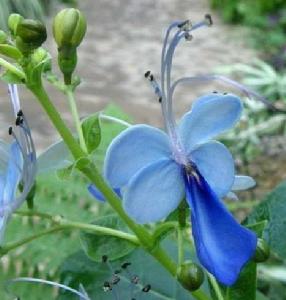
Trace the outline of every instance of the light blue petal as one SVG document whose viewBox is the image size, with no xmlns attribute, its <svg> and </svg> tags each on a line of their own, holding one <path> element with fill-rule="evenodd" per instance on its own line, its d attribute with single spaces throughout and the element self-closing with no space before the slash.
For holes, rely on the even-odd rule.
<svg viewBox="0 0 286 300">
<path fill-rule="evenodd" d="M 4 213 L 6 212 L 2 212 L 2 215 L 0 217 L 0 246 L 2 246 L 4 241 L 5 233 L 8 220 L 8 218 L 9 218 L 7 214 Z"/>
<path fill-rule="evenodd" d="M 119 188 L 127 184 L 130 178 L 139 170 L 149 164 L 164 158 L 172 156 L 167 135 L 159 129 L 145 125 L 136 125 L 127 129 L 117 136 L 112 142 L 107 151 L 104 167 L 104 176 L 113 188 Z"/>
<path fill-rule="evenodd" d="M 134 219 L 138 223 L 144 224 L 145 223 L 158 221 L 168 216 L 178 205 L 183 198 L 185 193 L 181 168 L 173 161 L 168 159 L 161 159 L 161 160 L 151 164 L 141 170 L 133 177 L 131 179 L 123 195 L 123 205 L 128 215 Z"/>
<path fill-rule="evenodd" d="M 211 141 L 201 145 L 192 151 L 189 157 L 195 164 L 212 189 L 216 194 L 220 198 L 225 196 L 231 189 L 233 185 L 235 172 L 234 166 L 234 162 L 231 154 L 227 148 L 221 143 L 216 141 Z"/>
<path fill-rule="evenodd" d="M 192 229 L 197 255 L 201 264 L 212 274 L 213 274 L 218 281 L 227 286 L 231 285 L 235 283 L 243 266 L 251 259 L 255 252 L 257 243 L 257 238 L 255 234 L 238 223 L 228 211 L 220 200 L 212 190 L 204 178 L 198 173 L 198 179 L 193 176 L 186 176 L 185 180 L 186 188 L 187 200 L 191 208 L 191 213 Z"/>
<path fill-rule="evenodd" d="M 7 204 L 14 200 L 18 185 L 21 178 L 22 166 L 23 161 L 22 160 L 22 156 L 21 151 L 17 142 L 13 142 L 10 147 L 10 155 L 6 172 L 6 178 L 5 185 L 3 193 L 3 200 L 5 204 Z"/>
<path fill-rule="evenodd" d="M 0 174 L 4 174 L 6 170 L 7 165 L 9 158 L 9 154 L 10 144 L 9 144 L 4 141 L 0 139 Z"/>
<path fill-rule="evenodd" d="M 238 201 L 239 199 L 235 193 L 234 192 L 230 192 L 228 193 L 227 193 L 225 197 L 228 199 L 235 201 Z"/>
<path fill-rule="evenodd" d="M 48 147 L 43 153 L 39 155 L 37 162 L 37 167 L 38 173 L 42 173 L 55 171 L 70 166 L 73 162 L 72 156 L 68 148 L 63 140 L 60 140 Z"/>
<path fill-rule="evenodd" d="M 256 184 L 255 180 L 252 177 L 248 176 L 240 175 L 236 175 L 234 181 L 232 188 L 230 189 L 233 191 L 245 190 L 254 187 Z"/>
<path fill-rule="evenodd" d="M 3 194 L 4 192 L 6 178 L 4 177 L 6 176 L 0 175 L 0 212 L 1 210 L 2 205 L 3 207 L 4 201 Z"/>
<path fill-rule="evenodd" d="M 106 200 L 102 193 L 99 190 L 95 185 L 91 184 L 88 186 L 88 190 L 93 197 L 102 202 L 105 202 Z M 120 189 L 116 188 L 115 187 L 114 191 L 121 199 L 121 194 Z"/>
<path fill-rule="evenodd" d="M 242 104 L 239 98 L 230 94 L 225 95 L 219 94 L 210 94 L 197 99 L 194 103 L 191 111 L 185 114 L 182 119 L 179 126 L 179 131 L 181 139 L 187 153 L 190 153 L 197 144 L 203 143 L 213 138 L 219 134 L 231 128 L 240 118 L 242 110 Z"/>
</svg>

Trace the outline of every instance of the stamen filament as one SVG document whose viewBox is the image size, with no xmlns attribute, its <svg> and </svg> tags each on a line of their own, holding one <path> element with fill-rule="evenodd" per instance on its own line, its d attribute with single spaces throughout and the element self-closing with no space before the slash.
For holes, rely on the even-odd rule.
<svg viewBox="0 0 286 300">
<path fill-rule="evenodd" d="M 8 284 L 11 284 L 19 282 L 25 282 L 40 283 L 48 285 L 57 287 L 63 289 L 72 293 L 79 296 L 80 297 L 84 300 L 90 300 L 90 298 L 86 295 L 70 287 L 56 282 L 40 279 L 36 278 L 24 277 L 18 277 L 20 278 L 13 279 L 9 281 L 8 280 Z"/>
</svg>

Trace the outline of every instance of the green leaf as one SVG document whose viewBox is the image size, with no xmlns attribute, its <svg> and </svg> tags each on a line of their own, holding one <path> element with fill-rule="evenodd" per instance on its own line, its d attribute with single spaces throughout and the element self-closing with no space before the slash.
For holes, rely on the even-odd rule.
<svg viewBox="0 0 286 300">
<path fill-rule="evenodd" d="M 242 270 L 238 280 L 232 287 L 229 287 L 225 289 L 226 300 L 255 300 L 256 298 L 256 263 L 250 261 Z"/>
<path fill-rule="evenodd" d="M 10 45 L 4 44 L 0 44 L 0 54 L 4 55 L 6 56 L 17 60 L 21 58 L 22 56 L 21 52 L 15 47 Z"/>
<path fill-rule="evenodd" d="M 74 168 L 74 164 L 71 164 L 70 166 L 57 170 L 56 173 L 59 179 L 64 180 L 68 180 L 70 179 L 72 174 L 73 174 Z"/>
<path fill-rule="evenodd" d="M 23 83 L 23 81 L 21 77 L 19 77 L 14 73 L 8 70 L 7 70 L 2 74 L 0 75 L 0 79 L 6 82 L 6 83 L 15 84 L 19 84 Z"/>
<path fill-rule="evenodd" d="M 138 248 L 123 258 L 111 263 L 114 270 L 121 269 L 120 277 L 121 279 L 116 288 L 117 293 L 120 300 L 133 298 L 130 294 L 132 285 L 130 283 L 130 275 L 119 267 L 125 262 L 131 262 L 131 266 L 128 269 L 131 275 L 136 274 L 139 278 L 139 284 L 133 287 L 138 293 L 134 298 L 142 300 L 189 300 L 194 299 L 189 292 L 182 288 L 172 276 L 151 256 L 143 250 Z M 83 251 L 80 251 L 68 258 L 62 266 L 60 270 L 60 281 L 77 289 L 81 282 L 92 300 L 107 300 L 114 299 L 112 292 L 104 292 L 102 288 L 104 282 L 110 280 L 112 276 L 112 272 L 106 264 L 92 261 L 85 255 Z M 176 257 L 177 250 L 175 244 L 168 240 L 164 245 L 172 258 Z M 57 300 L 72 300 L 77 299 L 65 292 L 61 292 Z M 145 294 L 140 291 L 146 284 L 151 284 L 151 291 Z"/>
<path fill-rule="evenodd" d="M 82 232 L 81 237 L 82 245 L 85 252 L 89 258 L 97 262 L 102 262 L 102 255 L 107 255 L 110 260 L 115 260 L 120 258 L 128 254 L 134 250 L 136 246 L 126 240 L 115 237 L 99 234 L 93 234 Z M 105 216 L 98 219 L 92 224 L 94 224 L 106 227 L 123 231 L 127 232 L 127 227 L 117 216 L 113 215 L 108 215 L 110 216 Z"/>
<path fill-rule="evenodd" d="M 101 131 L 99 119 L 99 114 L 97 113 L 90 116 L 83 120 L 82 124 L 82 128 L 84 137 L 88 152 L 91 153 L 99 146 L 101 139 Z"/>
<path fill-rule="evenodd" d="M 247 219 L 247 224 L 251 224 L 267 220 L 268 222 L 263 234 L 263 237 L 269 245 L 272 251 L 276 253 L 281 259 L 286 259 L 286 239 L 280 237 L 285 236 L 286 228 L 286 222 L 285 218 L 286 212 L 286 181 L 284 181 L 274 189 L 271 193 L 267 195 L 263 202 L 256 207 Z"/>
</svg>

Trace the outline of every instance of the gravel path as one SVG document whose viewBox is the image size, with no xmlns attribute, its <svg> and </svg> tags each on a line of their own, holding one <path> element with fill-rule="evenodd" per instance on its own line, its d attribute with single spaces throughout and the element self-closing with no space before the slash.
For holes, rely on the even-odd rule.
<svg viewBox="0 0 286 300">
<path fill-rule="evenodd" d="M 178 19 L 183 20 L 189 18 L 195 22 L 201 20 L 205 13 L 210 13 L 207 0 L 156 0 L 108 0 L 87 0 L 81 2 L 81 7 L 87 17 L 88 23 L 88 30 L 86 38 L 79 50 L 79 64 L 77 72 L 82 78 L 82 83 L 78 90 L 77 97 L 82 116 L 101 109 L 111 101 L 121 106 L 125 111 L 133 116 L 135 121 L 161 126 L 162 122 L 159 105 L 143 75 L 145 71 L 151 69 L 156 76 L 160 66 L 160 52 L 164 31 L 170 22 Z M 254 51 L 245 46 L 243 29 L 224 25 L 216 14 L 212 13 L 215 26 L 195 32 L 193 41 L 189 43 L 182 43 L 176 53 L 174 77 L 185 75 L 192 75 L 212 72 L 216 67 L 241 62 L 247 63 L 251 61 L 255 55 Z M 22 97 L 24 109 L 29 119 L 38 148 L 41 149 L 49 144 L 57 138 L 53 129 L 32 96 L 28 92 L 22 91 Z M 182 113 L 190 106 L 192 99 L 206 91 L 212 91 L 214 87 L 193 86 L 178 90 L 175 107 L 178 115 Z M 2 136 L 6 134 L 7 127 L 11 121 L 10 106 L 7 100 L 5 85 L 0 84 L 0 99 L 1 111 L 0 116 Z M 66 120 L 70 118 L 65 98 L 50 87 L 49 91 Z M 47 44 L 52 53 L 56 53 L 55 45 L 50 39 Z"/>
</svg>

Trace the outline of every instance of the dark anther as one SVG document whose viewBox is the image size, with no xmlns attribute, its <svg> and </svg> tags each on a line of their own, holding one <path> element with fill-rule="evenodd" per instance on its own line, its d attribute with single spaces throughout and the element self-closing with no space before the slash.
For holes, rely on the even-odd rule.
<svg viewBox="0 0 286 300">
<path fill-rule="evenodd" d="M 111 291 L 112 289 L 112 288 L 111 284 L 107 281 L 105 281 L 103 285 L 103 288 L 104 292 Z"/>
<path fill-rule="evenodd" d="M 159 97 L 158 102 L 161 103 L 162 101 L 162 97 Z"/>
<path fill-rule="evenodd" d="M 213 93 L 219 93 L 217 91 L 213 91 Z"/>
<path fill-rule="evenodd" d="M 131 282 L 134 284 L 138 284 L 139 282 L 139 277 L 137 275 L 133 275 L 135 276 L 132 276 Z"/>
<path fill-rule="evenodd" d="M 103 255 L 102 258 L 102 262 L 105 263 L 107 262 L 108 258 L 108 256 L 107 255 Z"/>
<path fill-rule="evenodd" d="M 142 291 L 146 293 L 150 291 L 151 287 L 151 286 L 152 285 L 148 284 L 144 286 L 142 290 Z"/>
<path fill-rule="evenodd" d="M 154 80 L 154 76 L 152 74 L 149 76 L 149 80 L 152 81 Z"/>
<path fill-rule="evenodd" d="M 148 78 L 150 76 L 151 72 L 152 71 L 147 71 L 144 75 L 145 78 Z"/>
<path fill-rule="evenodd" d="M 13 130 L 12 127 L 9 127 L 8 131 L 9 135 L 12 135 Z"/>
<path fill-rule="evenodd" d="M 16 119 L 15 125 L 18 126 L 22 124 L 23 124 L 23 120 L 22 117 L 18 116 Z"/>
<path fill-rule="evenodd" d="M 120 274 L 121 272 L 121 270 L 116 270 L 115 269 L 114 274 Z"/>
<path fill-rule="evenodd" d="M 223 95 L 227 95 L 227 92 L 224 92 Z"/>
<path fill-rule="evenodd" d="M 114 275 L 111 282 L 114 286 L 115 285 L 120 281 L 120 277 L 116 275 Z"/>
<path fill-rule="evenodd" d="M 193 37 L 190 33 L 186 32 L 185 32 L 184 36 L 186 41 L 190 41 L 194 38 Z"/>
<path fill-rule="evenodd" d="M 123 269 L 128 269 L 126 268 L 132 264 L 130 262 L 126 262 L 122 264 L 121 267 Z"/>
<path fill-rule="evenodd" d="M 19 110 L 17 114 L 18 117 L 22 117 L 23 115 L 23 111 L 21 110 Z"/>
<path fill-rule="evenodd" d="M 177 27 L 181 29 L 182 28 L 189 23 L 189 20 L 186 20 L 177 25 Z"/>
<path fill-rule="evenodd" d="M 209 27 L 210 26 L 213 25 L 213 21 L 211 15 L 210 14 L 206 14 L 205 17 L 205 18 L 208 22 Z"/>
</svg>

